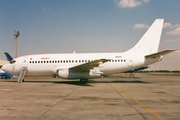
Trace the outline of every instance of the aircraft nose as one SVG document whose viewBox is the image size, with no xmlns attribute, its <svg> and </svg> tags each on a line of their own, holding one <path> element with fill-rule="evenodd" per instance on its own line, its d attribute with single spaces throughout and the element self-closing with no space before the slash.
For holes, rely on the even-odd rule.
<svg viewBox="0 0 180 120">
<path fill-rule="evenodd" d="M 5 64 L 7 65 L 3 65 L 1 69 L 6 72 L 9 73 L 11 72 L 11 68 L 9 64 Z"/>
<path fill-rule="evenodd" d="M 4 65 L 0 68 L 4 71 L 8 70 L 7 69 L 7 66 L 5 65 Z"/>
</svg>

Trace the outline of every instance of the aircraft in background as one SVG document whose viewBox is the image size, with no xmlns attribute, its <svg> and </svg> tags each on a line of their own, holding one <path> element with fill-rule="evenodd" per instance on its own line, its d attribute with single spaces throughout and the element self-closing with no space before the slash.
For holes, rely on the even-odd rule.
<svg viewBox="0 0 180 120">
<path fill-rule="evenodd" d="M 70 79 L 79 79 L 83 82 L 87 82 L 88 79 L 101 77 L 104 75 L 114 74 L 128 71 L 134 69 L 139 68 L 161 61 L 164 55 L 176 50 L 166 50 L 159 52 L 158 51 L 159 44 L 163 27 L 164 19 L 156 19 L 154 22 L 138 42 L 136 45 L 129 50 L 122 53 L 80 53 L 58 54 L 46 54 L 30 55 L 19 57 L 10 61 L 10 63 L 3 66 L 1 69 L 11 74 L 19 76 L 18 81 L 16 81 L 21 83 L 25 76 L 36 76 L 57 75 L 61 78 Z"/>
<path fill-rule="evenodd" d="M 9 55 L 9 53 L 4 52 L 5 55 L 7 59 L 7 61 L 3 60 L 0 60 L 0 68 L 4 65 L 8 63 L 10 63 L 8 62 L 14 59 Z"/>
<path fill-rule="evenodd" d="M 7 61 L 10 61 L 14 59 L 8 54 L 10 53 L 4 52 L 5 55 L 7 59 Z"/>
<path fill-rule="evenodd" d="M 6 79 L 13 77 L 14 76 L 10 74 L 5 72 L 4 71 L 0 69 L 0 75 L 1 79 L 5 78 Z M 1 62 L 0 67 L 0 68 L 4 65 L 8 63 L 10 63 L 8 62 L 14 59 L 9 55 L 9 53 L 4 52 L 5 55 L 7 59 L 7 61 L 5 61 Z M 1 59 L 1 61 L 2 61 L 2 60 Z M 1 64 L 2 64 L 2 65 L 1 66 Z"/>
<path fill-rule="evenodd" d="M 5 72 L 0 69 L 0 75 L 1 79 L 11 79 L 9 78 L 14 77 L 10 74 Z"/>
<path fill-rule="evenodd" d="M 135 72 L 149 68 L 148 66 L 144 66 L 144 67 L 133 69 L 129 71 L 123 72 L 126 73 L 130 73 L 130 76 L 128 77 L 132 77 L 131 76 L 135 78 L 134 72 Z"/>
</svg>

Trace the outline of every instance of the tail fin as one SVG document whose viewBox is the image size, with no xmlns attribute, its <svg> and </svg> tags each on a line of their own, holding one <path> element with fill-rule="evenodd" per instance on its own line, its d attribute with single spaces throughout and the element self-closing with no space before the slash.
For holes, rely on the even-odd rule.
<svg viewBox="0 0 180 120">
<path fill-rule="evenodd" d="M 9 55 L 9 53 L 4 52 L 5 56 L 6 54 L 7 61 L 10 61 L 14 59 Z"/>
<path fill-rule="evenodd" d="M 128 52 L 132 53 L 130 52 L 136 53 L 136 51 L 139 55 L 139 53 L 145 55 L 154 54 L 152 53 L 157 53 L 159 46 L 161 36 L 164 20 L 165 19 L 156 19 L 154 22 L 142 37 L 135 46 L 128 51 L 126 52 L 130 53 Z"/>
</svg>

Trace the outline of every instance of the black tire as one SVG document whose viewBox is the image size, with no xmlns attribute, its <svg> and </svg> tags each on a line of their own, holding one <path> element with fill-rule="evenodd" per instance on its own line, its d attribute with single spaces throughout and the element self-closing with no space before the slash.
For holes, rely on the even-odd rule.
<svg viewBox="0 0 180 120">
<path fill-rule="evenodd" d="M 83 83 L 87 83 L 88 81 L 88 79 L 81 79 L 79 80 Z"/>
</svg>

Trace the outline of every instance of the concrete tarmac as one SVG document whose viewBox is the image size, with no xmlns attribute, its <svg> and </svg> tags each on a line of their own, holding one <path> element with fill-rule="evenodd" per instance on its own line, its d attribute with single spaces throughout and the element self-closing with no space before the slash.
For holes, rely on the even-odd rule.
<svg viewBox="0 0 180 120">
<path fill-rule="evenodd" d="M 180 120 L 180 74 L 161 74 L 139 73 L 135 74 L 136 78 L 129 78 L 129 76 L 125 74 L 114 75 L 107 77 L 94 79 L 90 79 L 88 83 L 83 84 L 77 80 L 66 80 L 58 78 L 46 77 L 29 77 L 25 78 L 25 82 L 20 84 L 16 83 L 17 79 L 0 79 L 0 119 L 3 120 L 50 120 L 55 120 L 53 119 L 62 120 L 96 120 L 100 119 L 107 120 L 172 120 Z"/>
</svg>

